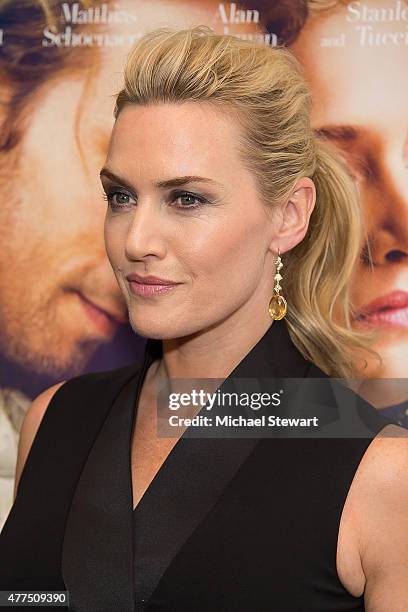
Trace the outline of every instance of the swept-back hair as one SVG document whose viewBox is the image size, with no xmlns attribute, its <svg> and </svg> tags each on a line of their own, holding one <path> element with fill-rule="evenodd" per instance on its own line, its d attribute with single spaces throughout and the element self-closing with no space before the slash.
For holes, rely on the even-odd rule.
<svg viewBox="0 0 408 612">
<path fill-rule="evenodd" d="M 273 208 L 289 198 L 298 179 L 304 176 L 310 177 L 315 184 L 317 197 L 305 238 L 282 257 L 282 292 L 288 303 L 286 321 L 292 340 L 304 356 L 332 377 L 350 377 L 361 375 L 363 368 L 361 359 L 367 351 L 381 361 L 381 356 L 371 347 L 377 332 L 352 328 L 352 319 L 357 313 L 350 298 L 350 282 L 356 271 L 363 237 L 363 222 L 357 189 L 344 161 L 312 130 L 310 119 L 311 95 L 300 62 L 283 44 L 273 47 L 260 42 L 217 33 L 207 26 L 201 25 L 186 29 L 162 27 L 147 33 L 139 39 L 128 55 L 124 73 L 124 88 L 116 95 L 115 120 L 125 104 L 146 105 L 162 103 L 204 102 L 227 112 L 241 126 L 238 150 L 244 164 L 254 175 L 259 195 L 265 206 Z"/>
</svg>

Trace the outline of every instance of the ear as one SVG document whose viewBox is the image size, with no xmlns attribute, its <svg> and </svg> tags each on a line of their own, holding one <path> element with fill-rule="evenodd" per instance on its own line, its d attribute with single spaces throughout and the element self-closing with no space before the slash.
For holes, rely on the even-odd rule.
<svg viewBox="0 0 408 612">
<path fill-rule="evenodd" d="M 279 210 L 275 211 L 276 212 L 274 228 L 274 236 L 270 244 L 270 250 L 276 253 L 279 249 L 281 254 L 290 250 L 302 241 L 308 229 L 310 217 L 314 208 L 316 200 L 316 190 L 313 181 L 307 177 L 303 177 L 297 181 L 290 194 L 284 203 L 278 206 Z"/>
</svg>

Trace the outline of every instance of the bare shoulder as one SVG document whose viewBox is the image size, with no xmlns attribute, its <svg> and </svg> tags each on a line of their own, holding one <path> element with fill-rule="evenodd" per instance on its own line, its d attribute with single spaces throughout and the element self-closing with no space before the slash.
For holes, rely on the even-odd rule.
<svg viewBox="0 0 408 612">
<path fill-rule="evenodd" d="M 389 610 L 402 611 L 408 599 L 408 429 L 390 424 L 381 430 L 369 445 L 358 468 L 353 484 L 358 511 L 357 532 L 360 557 L 365 579 L 365 603 L 368 611 Z"/>
<path fill-rule="evenodd" d="M 392 499 L 408 493 L 408 429 L 392 424 L 388 424 L 373 439 L 367 449 L 358 468 L 353 484 L 357 484 L 361 498 L 378 510 L 382 509 L 386 511 Z"/>
<path fill-rule="evenodd" d="M 370 477 L 366 483 L 369 487 L 374 482 L 378 485 L 387 483 L 390 485 L 401 477 L 405 480 L 406 474 L 401 473 L 400 469 L 407 466 L 406 462 L 408 458 L 408 429 L 392 424 L 388 424 L 373 439 L 363 457 L 359 470 L 362 476 L 366 475 Z"/>
<path fill-rule="evenodd" d="M 19 480 L 24 466 L 33 442 L 44 415 L 51 400 L 56 392 L 66 381 L 62 381 L 53 385 L 42 392 L 33 400 L 28 409 L 24 418 L 20 431 L 15 475 L 14 494 L 15 497 Z"/>
</svg>

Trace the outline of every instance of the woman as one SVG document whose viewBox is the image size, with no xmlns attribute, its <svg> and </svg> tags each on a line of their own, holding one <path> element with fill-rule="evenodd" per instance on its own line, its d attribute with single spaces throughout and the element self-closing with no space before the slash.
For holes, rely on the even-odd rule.
<svg viewBox="0 0 408 612">
<path fill-rule="evenodd" d="M 0 201 L 0 228 L 6 228 L 0 239 L 4 264 L 0 266 L 0 430 L 0 531 L 12 504 L 17 445 L 21 421 L 33 398 L 48 384 L 89 371 L 108 369 L 139 359 L 141 343 L 134 343 L 125 313 L 125 304 L 105 252 L 103 240 L 104 207 L 100 205 L 99 172 L 112 127 L 112 84 L 123 70 L 124 50 L 144 32 L 164 23 L 180 28 L 202 22 L 224 30 L 225 24 L 217 17 L 218 1 L 210 0 L 171 1 L 121 0 L 119 7 L 116 1 L 97 0 L 68 3 L 64 0 L 20 0 L 20 2 L 0 2 L 0 29 L 4 24 L 4 40 L 9 43 L 1 46 L 0 63 L 2 104 L 0 108 Z M 229 23 L 228 32 L 249 35 L 254 29 L 253 24 Z M 31 122 L 24 122 L 24 115 L 29 112 Z M 79 214 L 86 207 L 87 216 Z M 4 262 L 12 260 L 13 268 Z"/>
<path fill-rule="evenodd" d="M 117 95 L 114 126 L 101 178 L 106 199 L 105 239 L 107 254 L 127 304 L 133 330 L 148 338 L 143 365 L 82 375 L 48 389 L 33 402 L 23 425 L 20 442 L 15 501 L 0 538 L 0 585 L 2 589 L 67 589 L 72 611 L 143 610 L 315 610 L 402 610 L 407 598 L 408 445 L 406 431 L 383 418 L 363 400 L 357 405 L 360 416 L 370 422 L 371 437 L 303 439 L 211 438 L 159 438 L 156 433 L 157 384 L 161 379 L 221 378 L 225 389 L 233 378 L 323 378 L 346 375 L 361 366 L 350 359 L 358 353 L 364 359 L 370 338 L 351 329 L 348 284 L 359 251 L 360 223 L 358 199 L 352 182 L 341 162 L 316 141 L 309 123 L 310 96 L 298 64 L 289 51 L 217 34 L 204 26 L 183 30 L 159 29 L 142 37 L 128 57 L 124 89 Z M 324 411 L 333 408 L 325 396 Z"/>
</svg>

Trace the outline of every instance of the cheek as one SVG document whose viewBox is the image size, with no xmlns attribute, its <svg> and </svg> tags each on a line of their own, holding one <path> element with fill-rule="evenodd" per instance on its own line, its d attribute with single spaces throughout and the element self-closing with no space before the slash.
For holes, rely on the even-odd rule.
<svg viewBox="0 0 408 612">
<path fill-rule="evenodd" d="M 124 247 L 126 235 L 119 223 L 114 222 L 118 220 L 111 220 L 105 217 L 104 226 L 104 235 L 105 249 L 109 260 L 114 269 L 121 261 L 121 259 L 124 255 Z"/>
<path fill-rule="evenodd" d="M 384 197 L 380 190 L 375 190 L 370 186 L 366 184 L 359 187 L 360 191 L 360 206 L 365 227 L 367 232 L 373 231 L 376 221 L 382 217 L 384 208 L 382 201 Z"/>
<path fill-rule="evenodd" d="M 201 231 L 199 235 L 190 234 L 189 239 L 188 260 L 185 259 L 186 250 L 183 257 L 186 265 L 190 272 L 194 284 L 195 280 L 198 288 L 204 288 L 206 281 L 215 289 L 219 288 L 225 292 L 227 286 L 232 292 L 246 284 L 253 284 L 260 275 L 262 271 L 264 256 L 263 252 L 264 230 L 259 222 L 243 223 L 242 219 L 235 219 L 233 222 L 229 220 L 206 232 Z M 204 290 L 210 290 L 208 286 Z"/>
<path fill-rule="evenodd" d="M 373 274 L 360 262 L 359 262 L 354 272 L 350 285 L 350 298 L 353 305 L 358 309 L 370 299 L 372 299 L 380 293 L 378 289 L 378 279 L 377 275 Z"/>
</svg>

